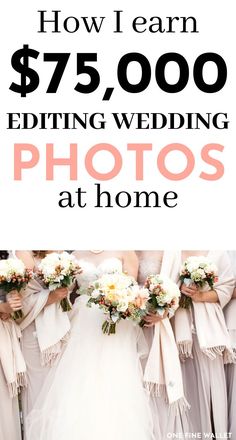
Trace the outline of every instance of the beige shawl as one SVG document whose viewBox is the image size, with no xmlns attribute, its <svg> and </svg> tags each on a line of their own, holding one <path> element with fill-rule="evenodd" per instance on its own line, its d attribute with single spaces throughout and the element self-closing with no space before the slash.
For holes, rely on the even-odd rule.
<svg viewBox="0 0 236 440">
<path fill-rule="evenodd" d="M 68 340 L 70 329 L 70 322 L 67 313 L 62 311 L 62 309 L 59 303 L 52 304 L 46 307 L 45 306 L 50 293 L 48 289 L 45 289 L 37 279 L 33 279 L 28 285 L 23 295 L 23 308 L 24 318 L 20 323 L 20 327 L 22 331 L 34 321 L 36 329 L 36 334 L 41 354 L 41 360 L 42 366 L 47 365 L 52 365 L 58 357 L 61 352 L 64 345 Z"/>
<path fill-rule="evenodd" d="M 181 412 L 189 407 L 184 395 L 181 369 L 178 352 L 173 333 L 172 328 L 168 319 L 164 319 L 155 325 L 154 335 L 152 344 L 144 373 L 144 380 L 146 388 L 153 394 L 158 396 L 163 395 L 174 410 L 176 414 L 180 411 Z M 176 260 L 174 252 L 164 252 L 162 264 L 161 273 L 171 277 L 171 271 Z"/>
<path fill-rule="evenodd" d="M 19 339 L 21 336 L 20 328 L 14 321 L 10 319 L 6 321 L 0 320 L 0 362 L 8 387 L 10 396 L 15 397 L 18 393 L 20 387 L 26 386 L 26 367 L 23 356 L 20 349 Z"/>
<path fill-rule="evenodd" d="M 226 324 L 229 334 L 232 348 L 236 354 L 236 298 L 233 298 L 228 304 L 225 308 L 224 312 L 225 316 Z"/>
<path fill-rule="evenodd" d="M 231 342 L 231 346 L 236 354 L 236 298 L 232 298 L 229 303 L 228 303 L 224 309 L 224 313 L 227 327 L 230 337 Z M 231 265 L 234 275 L 234 287 L 236 287 L 236 251 L 229 251 L 228 253 L 231 261 Z"/>
<path fill-rule="evenodd" d="M 179 348 L 180 356 L 184 359 L 192 356 L 192 342 L 193 344 L 192 334 L 196 333 L 201 351 L 211 359 L 215 359 L 217 355 L 223 355 L 225 363 L 233 362 L 234 356 L 222 309 L 230 299 L 233 291 L 234 281 L 229 259 L 226 252 L 218 251 L 210 251 L 208 254 L 209 259 L 217 265 L 219 278 L 218 282 L 214 284 L 214 289 L 217 293 L 219 299 L 219 303 L 193 303 L 193 307 L 189 310 L 179 308 L 175 315 L 174 324 L 174 328 L 177 344 Z M 174 280 L 178 280 L 181 263 L 181 255 L 177 256 L 179 262 L 179 268 L 175 275 Z"/>
</svg>

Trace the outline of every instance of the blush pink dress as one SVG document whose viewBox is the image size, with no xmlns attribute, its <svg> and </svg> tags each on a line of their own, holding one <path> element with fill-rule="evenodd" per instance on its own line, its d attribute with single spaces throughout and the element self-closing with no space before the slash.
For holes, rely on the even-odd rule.
<svg viewBox="0 0 236 440">
<path fill-rule="evenodd" d="M 6 380 L 0 360 L 0 440 L 20 440 L 21 438 L 20 416 L 19 411 L 18 397 L 11 398 L 9 392 Z M 0 326 L 2 321 L 0 317 Z"/>
<path fill-rule="evenodd" d="M 225 365 L 226 380 L 227 384 L 228 402 L 228 431 L 232 434 L 232 439 L 236 439 L 236 363 L 232 364 Z M 236 356 L 236 298 L 232 298 L 230 302 L 226 306 L 224 311 L 227 327 L 230 335 L 232 347 Z M 236 286 L 236 251 L 229 251 L 228 253 L 230 257 L 231 262 L 235 280 L 235 288 Z"/>
<path fill-rule="evenodd" d="M 215 359 L 211 359 L 201 351 L 198 340 L 198 337 L 194 329 L 194 313 L 192 310 L 193 316 L 193 341 L 192 358 L 188 358 L 182 365 L 182 369 L 184 385 L 186 397 L 191 406 L 190 413 L 191 421 L 193 432 L 201 433 L 202 436 L 215 434 L 218 435 L 226 435 L 228 431 L 227 416 L 227 392 L 223 357 L 220 355 L 216 355 Z M 209 259 L 218 266 L 219 281 L 215 289 L 218 295 L 220 304 L 222 308 L 229 302 L 233 291 L 233 276 L 230 264 L 229 258 L 226 252 L 218 252 L 210 251 L 208 254 Z"/>
</svg>

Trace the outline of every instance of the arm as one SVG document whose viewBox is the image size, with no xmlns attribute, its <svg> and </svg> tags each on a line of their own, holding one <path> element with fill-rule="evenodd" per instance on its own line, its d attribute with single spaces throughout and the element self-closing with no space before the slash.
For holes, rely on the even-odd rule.
<svg viewBox="0 0 236 440">
<path fill-rule="evenodd" d="M 192 301 L 196 302 L 219 303 L 219 299 L 216 291 L 215 290 L 203 291 L 199 290 L 196 285 L 189 286 L 189 287 L 182 283 L 181 288 L 181 292 L 192 299 Z"/>
<path fill-rule="evenodd" d="M 45 306 L 48 306 L 54 303 L 59 302 L 66 297 L 67 297 L 68 293 L 68 289 L 64 288 L 59 288 L 49 294 Z M 16 256 L 24 263 L 27 268 L 33 270 L 35 266 L 35 263 L 31 252 L 29 251 L 16 251 Z"/>
<path fill-rule="evenodd" d="M 20 310 L 22 307 L 22 303 L 20 294 L 16 291 L 12 291 L 11 293 L 7 295 L 7 301 L 3 303 L 0 303 L 0 313 L 9 314 L 10 314 L 15 311 Z"/>
<path fill-rule="evenodd" d="M 8 313 L 1 313 L 0 311 L 0 320 L 5 321 L 9 320 L 11 317 L 12 316 Z"/>
<path fill-rule="evenodd" d="M 137 279 L 138 273 L 138 258 L 135 252 L 133 251 L 124 251 L 122 255 L 123 263 L 123 269 L 125 273 L 126 271 L 128 275 L 132 276 L 136 279 Z"/>
<path fill-rule="evenodd" d="M 64 287 L 56 289 L 55 290 L 51 292 L 48 296 L 48 299 L 45 305 L 45 307 L 55 303 L 60 302 L 60 301 L 68 296 L 68 289 Z"/>
<path fill-rule="evenodd" d="M 205 292 L 200 291 L 196 294 L 194 299 L 192 299 L 196 302 L 200 302 L 215 303 L 219 303 L 219 299 L 216 291 L 214 290 L 211 290 L 207 291 L 203 291 Z"/>
<path fill-rule="evenodd" d="M 219 303 L 222 308 L 229 302 L 232 296 L 235 285 L 235 281 L 232 270 L 231 265 L 230 258 L 226 252 L 219 251 L 210 252 L 211 257 L 218 269 L 218 275 L 219 273 L 218 281 L 214 285 L 214 289 L 207 292 L 201 292 L 199 289 L 199 293 L 195 293 L 190 289 L 195 289 L 196 291 L 196 286 L 191 286 L 191 288 L 187 288 L 182 285 L 181 289 L 183 293 L 192 298 L 196 302 L 202 302 Z"/>
<path fill-rule="evenodd" d="M 20 259 L 24 264 L 27 269 L 33 270 L 35 265 L 33 257 L 31 252 L 29 251 L 16 251 L 15 253 L 16 257 Z"/>
<path fill-rule="evenodd" d="M 0 313 L 7 314 L 9 314 L 13 311 L 10 308 L 9 304 L 7 303 L 0 303 Z"/>
<path fill-rule="evenodd" d="M 223 309 L 231 299 L 235 286 L 235 280 L 233 272 L 231 266 L 231 262 L 227 252 L 219 252 L 215 261 L 218 268 L 219 277 L 218 281 L 214 284 L 214 289 L 217 293 L 219 300 L 220 305 Z"/>
<path fill-rule="evenodd" d="M 151 327 L 155 325 L 155 324 L 168 317 L 168 311 L 166 310 L 162 317 L 157 313 L 147 313 L 149 314 L 144 317 L 144 321 L 147 323 L 143 326 L 146 327 Z"/>
</svg>

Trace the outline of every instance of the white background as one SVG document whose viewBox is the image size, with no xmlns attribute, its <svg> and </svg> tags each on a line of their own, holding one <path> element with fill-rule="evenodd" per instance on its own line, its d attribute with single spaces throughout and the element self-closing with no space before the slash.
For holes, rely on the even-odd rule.
<svg viewBox="0 0 236 440">
<path fill-rule="evenodd" d="M 98 249 L 129 249 L 212 248 L 233 249 L 236 245 L 235 222 L 235 117 L 235 57 L 233 1 L 169 1 L 162 2 L 150 1 L 92 1 L 80 2 L 56 0 L 48 1 L 24 0 L 20 2 L 6 2 L 2 5 L 1 40 L 0 128 L 1 132 L 0 167 L 0 191 L 1 209 L 0 248 L 83 249 L 89 248 Z M 181 113 L 192 112 L 227 112 L 230 120 L 229 130 L 204 129 L 198 130 L 116 130 L 114 124 L 108 124 L 106 130 L 6 130 L 6 112 L 78 112 L 105 112 L 108 121 L 110 112 L 177 112 Z M 93 195 L 95 182 L 86 172 L 83 159 L 89 148 L 100 142 L 111 143 L 121 151 L 124 162 L 122 171 L 117 178 L 101 184 L 104 190 L 109 190 L 114 194 L 119 191 L 155 190 L 162 194 L 173 189 L 179 196 L 178 207 L 173 209 L 163 208 L 115 208 L 111 209 L 85 208 L 62 209 L 58 207 L 58 193 L 64 190 L 74 191 L 79 187 Z M 53 64 L 43 63 L 42 56 L 31 64 L 40 70 L 41 83 L 37 91 L 24 98 L 8 90 L 12 81 L 19 82 L 19 76 L 11 67 L 11 55 L 25 44 L 41 52 L 72 52 L 66 71 L 57 95 L 45 94 Z M 147 90 L 139 94 L 129 95 L 119 87 L 116 75 L 117 62 L 124 53 L 136 51 L 145 54 L 152 66 L 152 80 Z M 204 52 L 217 52 L 225 59 L 228 69 L 228 81 L 220 92 L 211 95 L 200 92 L 193 83 L 192 68 L 195 58 Z M 159 89 L 154 78 L 155 61 L 166 52 L 177 52 L 185 56 L 190 68 L 190 78 L 187 87 L 178 94 L 166 94 Z M 161 148 L 173 142 L 185 144 L 194 152 L 196 164 L 192 175 L 183 181 L 175 182 L 168 181 L 157 171 L 156 158 Z M 77 33 L 39 34 L 39 10 L 61 10 L 61 20 L 69 16 L 106 16 L 101 32 L 88 34 L 82 25 Z M 132 20 L 139 15 L 147 17 L 160 16 L 165 21 L 165 16 L 196 16 L 199 34 L 164 34 L 136 34 L 131 27 Z M 97 52 L 101 83 L 97 91 L 89 95 L 78 94 L 73 89 L 77 82 L 75 56 L 76 52 Z M 79 177 L 78 182 L 70 182 L 68 167 L 57 167 L 54 182 L 45 182 L 45 144 L 50 142 L 57 146 L 58 156 L 67 157 L 69 143 L 77 143 L 79 152 L 78 171 Z M 41 152 L 40 163 L 34 169 L 24 171 L 22 182 L 13 182 L 13 144 L 23 142 L 35 144 Z M 213 172 L 212 168 L 203 163 L 200 154 L 202 147 L 208 143 L 219 143 L 225 146 L 223 154 L 213 154 L 225 165 L 225 176 L 216 182 L 208 182 L 199 178 L 200 171 Z M 134 154 L 126 151 L 126 144 L 135 143 L 153 143 L 153 152 L 146 155 L 143 182 L 136 182 Z M 123 10 L 123 34 L 113 34 L 115 9 Z M 105 87 L 116 87 L 111 99 L 108 103 L 102 101 Z M 108 170 L 110 162 L 105 156 L 100 158 L 100 170 Z M 171 164 L 173 171 L 184 165 L 182 159 L 176 155 L 177 165 Z M 169 74 L 175 78 L 175 71 Z"/>
</svg>

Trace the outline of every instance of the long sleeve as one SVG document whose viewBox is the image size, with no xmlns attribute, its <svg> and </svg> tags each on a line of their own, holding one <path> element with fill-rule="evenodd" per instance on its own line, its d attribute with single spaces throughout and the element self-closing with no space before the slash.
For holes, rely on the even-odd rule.
<svg viewBox="0 0 236 440">
<path fill-rule="evenodd" d="M 224 308 L 230 300 L 232 296 L 235 283 L 234 276 L 232 269 L 231 262 L 227 252 L 218 251 L 210 253 L 209 258 L 213 258 L 212 259 L 217 266 L 218 270 L 219 278 L 217 282 L 215 283 L 214 288 L 218 296 L 221 307 Z"/>
</svg>

